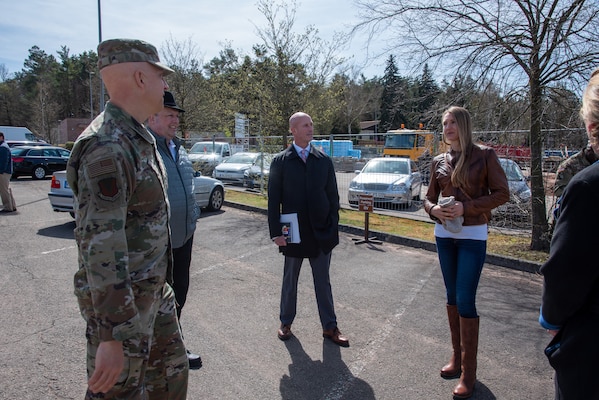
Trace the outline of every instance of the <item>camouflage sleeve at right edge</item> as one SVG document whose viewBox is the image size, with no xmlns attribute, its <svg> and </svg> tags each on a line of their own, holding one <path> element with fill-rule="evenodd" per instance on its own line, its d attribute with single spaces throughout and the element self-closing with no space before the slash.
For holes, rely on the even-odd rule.
<svg viewBox="0 0 599 400">
<path fill-rule="evenodd" d="M 573 177 L 579 172 L 590 165 L 585 156 L 583 151 L 580 151 L 562 162 L 558 167 L 556 174 L 556 177 L 553 189 L 555 197 L 558 197 L 562 195 L 565 188 Z"/>
</svg>

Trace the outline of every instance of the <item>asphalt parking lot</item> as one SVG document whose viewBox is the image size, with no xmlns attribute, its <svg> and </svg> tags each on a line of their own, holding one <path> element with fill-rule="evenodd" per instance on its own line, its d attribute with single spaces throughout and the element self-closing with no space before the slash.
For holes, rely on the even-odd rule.
<svg viewBox="0 0 599 400">
<path fill-rule="evenodd" d="M 301 273 L 298 300 L 298 313 L 293 329 L 296 337 L 285 343 L 277 339 L 279 293 L 283 259 L 268 237 L 265 215 L 227 206 L 217 213 L 203 213 L 194 243 L 190 294 L 183 313 L 182 326 L 189 349 L 202 355 L 204 367 L 191 372 L 188 399 L 297 399 L 301 400 L 326 399 L 370 400 L 375 399 L 450 399 L 455 382 L 441 379 L 437 371 L 447 360 L 450 351 L 442 280 L 435 252 L 393 243 L 355 245 L 353 240 L 361 236 L 342 232 L 340 245 L 333 252 L 331 277 L 340 330 L 350 338 L 350 348 L 341 348 L 322 338 L 308 263 Z M 16 180 L 11 183 L 19 212 L 0 216 L 0 271 L 4 277 L 0 292 L 0 399 L 82 399 L 85 391 L 85 350 L 84 325 L 72 293 L 72 277 L 77 267 L 77 254 L 72 231 L 75 225 L 69 214 L 52 212 L 47 197 L 50 181 Z M 537 274 L 486 264 L 481 280 L 477 304 L 481 320 L 478 379 L 473 399 L 553 399 L 553 373 L 542 352 L 550 337 L 537 323 L 542 280 Z"/>
</svg>

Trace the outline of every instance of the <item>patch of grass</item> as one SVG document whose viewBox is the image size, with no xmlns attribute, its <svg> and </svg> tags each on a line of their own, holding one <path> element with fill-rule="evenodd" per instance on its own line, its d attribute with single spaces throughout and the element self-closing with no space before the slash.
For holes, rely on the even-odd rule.
<svg viewBox="0 0 599 400">
<path fill-rule="evenodd" d="M 434 242 L 434 224 L 411 219 L 371 213 L 369 217 L 369 231 L 376 231 L 425 241 Z M 529 250 L 531 239 L 530 235 L 515 235 L 491 230 L 487 243 L 487 249 L 488 253 L 529 261 L 543 263 L 549 255 L 544 252 Z M 257 193 L 243 192 L 227 189 L 225 197 L 227 201 L 243 204 L 263 209 L 267 209 L 267 196 Z M 364 213 L 356 210 L 340 209 L 340 224 L 364 228 L 365 220 Z"/>
<path fill-rule="evenodd" d="M 232 190 L 226 189 L 225 198 L 228 201 L 246 205 L 260 208 L 267 209 L 267 196 L 259 193 L 246 192 L 242 192 L 237 190 Z"/>
</svg>

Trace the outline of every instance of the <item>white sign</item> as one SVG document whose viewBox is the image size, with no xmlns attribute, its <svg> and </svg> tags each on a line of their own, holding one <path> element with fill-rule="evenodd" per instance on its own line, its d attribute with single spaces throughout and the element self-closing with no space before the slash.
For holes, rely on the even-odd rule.
<svg viewBox="0 0 599 400">
<path fill-rule="evenodd" d="M 236 113 L 235 116 L 235 137 L 238 138 L 242 138 L 247 136 L 248 129 L 247 128 L 249 124 L 246 114 Z"/>
</svg>

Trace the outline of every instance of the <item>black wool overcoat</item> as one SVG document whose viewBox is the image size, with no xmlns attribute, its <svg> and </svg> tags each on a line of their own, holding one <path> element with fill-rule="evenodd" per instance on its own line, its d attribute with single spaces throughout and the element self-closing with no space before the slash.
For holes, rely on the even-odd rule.
<svg viewBox="0 0 599 400">
<path fill-rule="evenodd" d="M 297 213 L 301 240 L 299 244 L 290 243 L 286 246 L 280 247 L 280 251 L 288 256 L 305 258 L 318 256 L 319 252 L 329 253 L 339 242 L 338 228 L 339 216 L 339 197 L 334 166 L 330 157 L 312 145 L 305 164 L 292 145 L 274 157 L 270 167 L 268 187 L 268 216 L 269 230 L 271 238 L 281 236 L 281 230 L 280 217 L 281 213 Z"/>
</svg>

